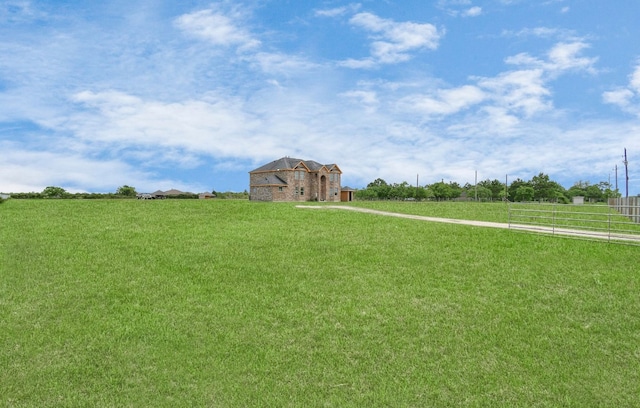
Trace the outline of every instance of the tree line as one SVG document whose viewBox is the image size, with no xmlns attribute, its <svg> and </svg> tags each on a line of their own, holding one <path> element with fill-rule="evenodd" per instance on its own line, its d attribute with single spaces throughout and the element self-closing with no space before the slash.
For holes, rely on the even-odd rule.
<svg viewBox="0 0 640 408">
<path fill-rule="evenodd" d="M 407 182 L 389 184 L 384 180 L 379 178 L 368 184 L 366 188 L 355 191 L 355 198 L 361 200 L 432 200 L 436 201 L 455 200 L 484 201 L 502 201 L 507 200 L 515 202 L 538 201 L 569 203 L 576 196 L 583 196 L 587 202 L 604 202 L 613 197 L 620 197 L 619 190 L 613 189 L 609 182 L 602 182 L 595 184 L 585 181 L 578 181 L 571 188 L 566 189 L 543 173 L 539 174 L 526 181 L 519 178 L 513 181 L 508 185 L 496 179 L 492 180 L 487 179 L 474 185 L 468 183 L 462 186 L 456 182 L 445 183 L 444 180 L 423 186 L 417 186 L 411 185 Z"/>
<path fill-rule="evenodd" d="M 61 187 L 55 186 L 48 186 L 41 192 L 15 193 L 10 194 L 11 197 L 17 199 L 125 199 L 136 198 L 138 194 L 136 187 L 125 185 L 119 187 L 114 193 L 88 193 L 84 192 L 76 193 L 70 193 Z M 248 192 L 217 192 L 212 190 L 212 194 L 221 199 L 248 199 Z M 199 199 L 199 194 L 186 193 L 185 194 L 165 196 L 169 199 Z"/>
</svg>

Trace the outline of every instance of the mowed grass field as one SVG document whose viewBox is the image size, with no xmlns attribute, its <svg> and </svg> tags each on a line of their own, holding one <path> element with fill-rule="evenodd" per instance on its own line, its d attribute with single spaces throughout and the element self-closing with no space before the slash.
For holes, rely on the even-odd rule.
<svg viewBox="0 0 640 408">
<path fill-rule="evenodd" d="M 345 211 L 298 209 L 294 204 L 198 200 L 10 200 L 0 205 L 0 407 L 130 406 L 293 407 L 426 406 L 579 407 L 590 406 L 640 406 L 640 276 L 638 247 L 474 227 L 426 222 Z M 395 203 L 397 211 L 426 215 L 506 221 L 503 204 Z M 358 203 L 388 211 L 390 204 Z"/>
</svg>

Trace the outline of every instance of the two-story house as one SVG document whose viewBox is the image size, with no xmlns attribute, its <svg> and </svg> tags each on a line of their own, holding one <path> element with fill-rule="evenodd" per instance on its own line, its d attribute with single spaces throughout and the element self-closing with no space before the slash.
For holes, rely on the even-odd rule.
<svg viewBox="0 0 640 408">
<path fill-rule="evenodd" d="M 336 164 L 321 164 L 315 161 L 297 159 L 289 157 L 284 157 L 264 165 L 249 172 L 250 178 L 250 200 L 263 201 L 341 201 L 341 176 L 342 172 Z"/>
</svg>

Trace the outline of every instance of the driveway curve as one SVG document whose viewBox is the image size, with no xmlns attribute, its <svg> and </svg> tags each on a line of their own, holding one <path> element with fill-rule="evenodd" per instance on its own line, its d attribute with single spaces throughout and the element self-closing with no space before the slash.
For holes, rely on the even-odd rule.
<svg viewBox="0 0 640 408">
<path fill-rule="evenodd" d="M 635 244 L 640 246 L 640 235 L 615 233 L 592 231 L 540 226 L 479 221 L 423 216 L 390 212 L 358 207 L 330 205 L 297 205 L 296 208 L 315 209 L 333 209 L 353 211 L 391 217 L 404 218 L 425 221 L 492 228 L 509 229 L 538 233 L 602 240 L 613 241 L 622 241 Z"/>
</svg>

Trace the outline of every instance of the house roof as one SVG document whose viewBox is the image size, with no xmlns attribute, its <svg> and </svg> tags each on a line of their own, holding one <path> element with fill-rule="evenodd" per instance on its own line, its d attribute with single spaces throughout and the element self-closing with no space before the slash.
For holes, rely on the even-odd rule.
<svg viewBox="0 0 640 408">
<path fill-rule="evenodd" d="M 171 189 L 164 192 L 165 195 L 174 195 L 189 194 L 176 189 Z"/>
<path fill-rule="evenodd" d="M 185 192 L 175 189 L 169 189 L 171 190 L 164 191 L 158 190 L 150 194 L 157 196 L 163 195 L 161 196 L 170 195 L 178 195 L 187 194 L 191 194 L 193 193 Z"/>
<path fill-rule="evenodd" d="M 272 174 L 270 174 L 253 181 L 252 185 L 271 185 L 286 186 L 287 184 L 284 180 L 276 175 Z"/>
<path fill-rule="evenodd" d="M 324 165 L 318 162 L 311 160 L 305 160 L 293 158 L 286 156 L 254 169 L 249 173 L 283 170 L 290 170 L 294 169 L 300 165 L 302 165 L 311 171 L 317 171 L 324 167 L 325 167 L 330 171 L 334 168 L 339 170 L 336 164 Z"/>
</svg>

